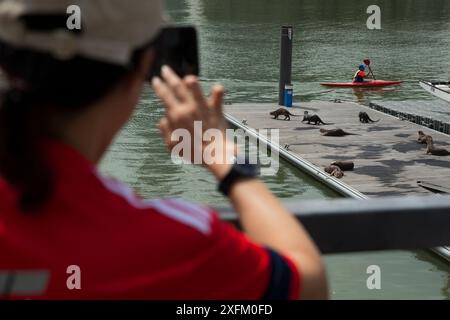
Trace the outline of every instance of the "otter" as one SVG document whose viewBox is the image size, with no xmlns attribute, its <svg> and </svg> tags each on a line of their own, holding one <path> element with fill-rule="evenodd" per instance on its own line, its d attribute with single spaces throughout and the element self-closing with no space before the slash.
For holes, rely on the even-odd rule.
<svg viewBox="0 0 450 320">
<path fill-rule="evenodd" d="M 363 123 L 374 123 L 380 121 L 379 119 L 375 121 L 371 119 L 367 113 L 365 112 L 359 112 L 359 121 Z"/>
<path fill-rule="evenodd" d="M 329 129 L 329 130 L 321 128 L 320 131 L 321 132 L 323 136 L 327 136 L 342 137 L 348 135 L 357 135 L 355 134 L 346 132 L 343 130 L 339 128 L 335 129 Z"/>
<path fill-rule="evenodd" d="M 345 175 L 344 174 L 340 168 L 338 166 L 334 165 L 331 165 L 327 167 L 323 170 L 332 176 L 336 177 L 337 178 L 341 178 Z"/>
<path fill-rule="evenodd" d="M 430 135 L 426 135 L 423 131 L 419 130 L 421 131 L 418 131 L 419 139 L 418 137 L 417 141 L 422 144 L 427 144 L 427 138 L 429 138 L 429 141 L 433 142 L 433 140 L 431 136 Z"/>
<path fill-rule="evenodd" d="M 426 138 L 427 148 L 426 154 L 429 154 L 437 156 L 449 156 L 450 154 L 450 152 L 447 150 L 443 148 L 437 148 L 435 147 L 433 142 L 431 136 L 429 136 Z"/>
<path fill-rule="evenodd" d="M 319 116 L 315 114 L 310 116 L 306 112 L 302 121 L 302 122 L 306 122 L 309 124 L 314 123 L 314 125 L 318 125 L 322 124 L 325 125 L 329 125 L 332 123 L 327 123 L 323 122 Z"/>
<path fill-rule="evenodd" d="M 296 115 L 292 114 L 287 110 L 283 108 L 280 108 L 276 110 L 269 113 L 275 118 L 272 119 L 278 119 L 279 116 L 283 115 L 285 117 L 284 120 L 290 120 L 290 116 L 298 116 L 300 115 Z"/>
<path fill-rule="evenodd" d="M 338 167 L 343 171 L 350 171 L 354 169 L 354 162 L 350 161 L 335 161 L 330 164 Z"/>
</svg>

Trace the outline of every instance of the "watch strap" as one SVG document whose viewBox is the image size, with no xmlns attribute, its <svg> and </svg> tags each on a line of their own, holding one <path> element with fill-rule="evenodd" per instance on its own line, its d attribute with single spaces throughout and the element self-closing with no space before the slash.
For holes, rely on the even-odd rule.
<svg viewBox="0 0 450 320">
<path fill-rule="evenodd" d="M 241 170 L 239 170 L 238 166 L 243 166 L 235 163 L 232 167 L 230 171 L 220 182 L 218 186 L 218 190 L 224 195 L 228 197 L 230 193 L 231 189 L 236 182 L 241 181 L 247 179 L 252 179 L 256 177 L 255 175 L 247 175 L 243 174 Z"/>
</svg>

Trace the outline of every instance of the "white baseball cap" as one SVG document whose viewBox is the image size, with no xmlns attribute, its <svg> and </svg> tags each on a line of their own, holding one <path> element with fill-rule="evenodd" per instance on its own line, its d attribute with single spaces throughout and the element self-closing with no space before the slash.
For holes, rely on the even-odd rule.
<svg viewBox="0 0 450 320">
<path fill-rule="evenodd" d="M 26 48 L 50 53 L 56 58 L 63 60 L 71 59 L 75 55 L 120 65 L 129 65 L 133 52 L 151 41 L 158 33 L 165 21 L 163 15 L 162 0 L 0 0 L 0 40 L 18 47 Z M 45 17 L 51 15 L 66 15 L 69 21 L 75 5 L 80 9 L 81 29 L 78 33 L 64 25 L 53 30 L 31 30 L 21 17 L 26 16 L 40 16 Z"/>
</svg>

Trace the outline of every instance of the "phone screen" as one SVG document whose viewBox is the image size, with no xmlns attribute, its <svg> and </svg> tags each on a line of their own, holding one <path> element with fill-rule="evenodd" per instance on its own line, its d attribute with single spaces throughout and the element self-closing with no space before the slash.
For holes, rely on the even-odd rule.
<svg viewBox="0 0 450 320">
<path fill-rule="evenodd" d="M 199 68 L 198 45 L 197 33 L 195 27 L 169 27 L 162 29 L 154 44 L 155 54 L 155 59 L 149 77 L 150 79 L 156 76 L 160 76 L 161 67 L 164 65 L 168 65 L 170 67 L 181 77 L 188 75 L 199 75 Z"/>
</svg>

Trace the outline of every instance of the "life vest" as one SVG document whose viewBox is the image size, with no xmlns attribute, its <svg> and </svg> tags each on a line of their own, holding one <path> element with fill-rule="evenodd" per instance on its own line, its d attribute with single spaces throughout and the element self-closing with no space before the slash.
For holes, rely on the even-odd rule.
<svg viewBox="0 0 450 320">
<path fill-rule="evenodd" d="M 359 75 L 360 72 L 363 72 L 365 75 L 364 71 L 358 70 L 354 75 L 353 77 L 353 81 L 356 81 L 359 76 L 360 78 L 361 79 L 357 82 L 361 82 L 364 81 L 364 77 Z"/>
<path fill-rule="evenodd" d="M 358 73 L 362 71 L 358 69 L 354 75 L 353 78 L 354 81 L 358 75 L 360 74 Z"/>
</svg>

